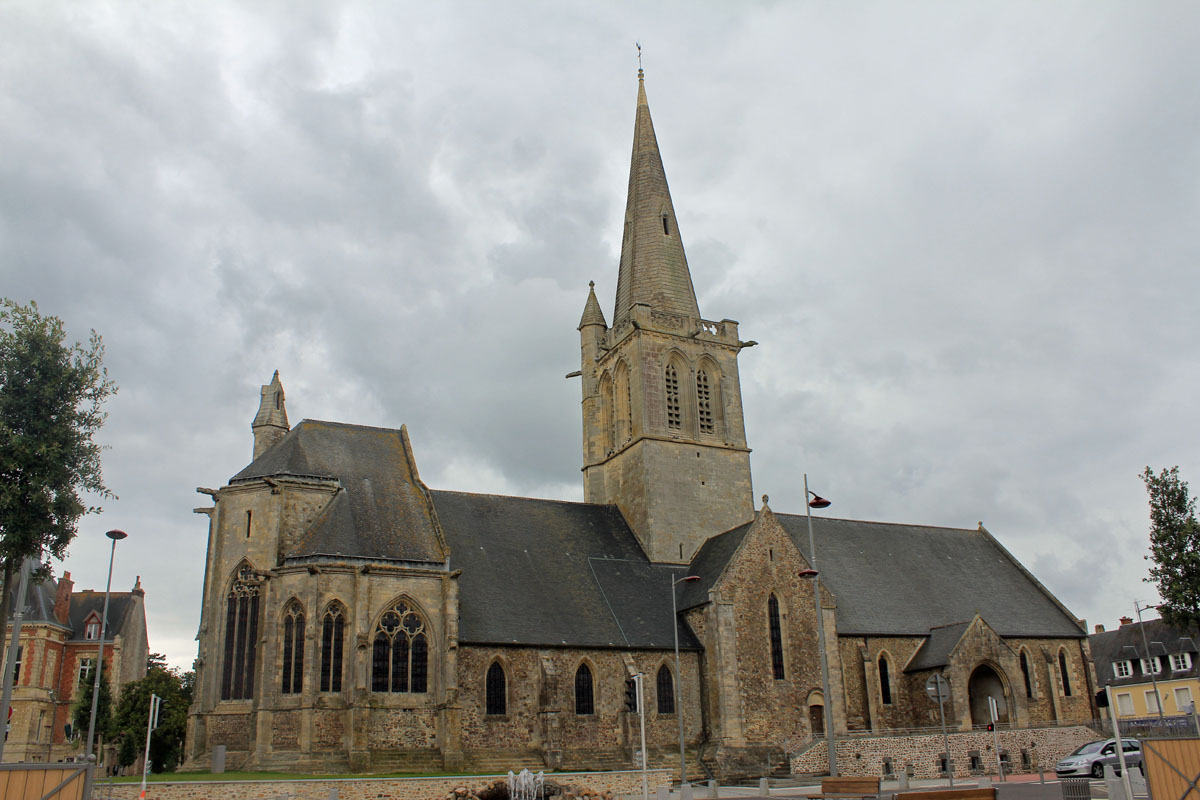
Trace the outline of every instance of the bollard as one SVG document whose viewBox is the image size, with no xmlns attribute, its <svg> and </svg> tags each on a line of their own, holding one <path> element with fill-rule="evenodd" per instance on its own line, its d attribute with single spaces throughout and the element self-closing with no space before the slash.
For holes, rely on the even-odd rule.
<svg viewBox="0 0 1200 800">
<path fill-rule="evenodd" d="M 339 800 L 339 795 L 338 788 L 335 786 L 329 788 L 328 800 Z"/>
<path fill-rule="evenodd" d="M 220 774 L 225 772 L 226 745 L 215 745 L 212 751 L 212 760 L 211 771 L 215 774 Z"/>
<path fill-rule="evenodd" d="M 759 792 L 760 796 L 769 797 L 770 795 L 770 787 L 768 779 L 762 776 L 759 780 Z"/>
<path fill-rule="evenodd" d="M 990 788 L 992 784 L 990 776 L 986 775 L 981 775 L 978 779 L 978 788 L 983 789 Z"/>
<path fill-rule="evenodd" d="M 909 790 L 909 773 L 907 769 L 904 769 L 898 775 L 898 790 Z"/>
<path fill-rule="evenodd" d="M 656 800 L 668 800 L 669 796 L 669 787 L 660 785 L 656 791 Z"/>
<path fill-rule="evenodd" d="M 716 780 L 708 780 L 708 786 L 710 793 L 710 798 L 719 798 L 719 791 L 718 784 Z"/>
<path fill-rule="evenodd" d="M 689 783 L 681 785 L 680 800 L 694 800 L 694 792 L 693 785 Z"/>
</svg>

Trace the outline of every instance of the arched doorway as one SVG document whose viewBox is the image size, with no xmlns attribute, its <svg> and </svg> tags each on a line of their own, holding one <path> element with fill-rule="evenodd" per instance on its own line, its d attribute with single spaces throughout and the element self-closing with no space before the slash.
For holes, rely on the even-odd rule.
<svg viewBox="0 0 1200 800">
<path fill-rule="evenodd" d="M 820 738 L 824 736 L 825 732 L 824 700 L 821 692 L 812 692 L 808 699 L 808 706 L 811 734 L 813 738 Z"/>
<path fill-rule="evenodd" d="M 982 663 L 973 672 L 968 683 L 969 703 L 973 726 L 983 726 L 990 722 L 988 698 L 992 697 L 996 700 L 999 722 L 1004 723 L 1010 722 L 1003 679 L 993 667 Z"/>
</svg>

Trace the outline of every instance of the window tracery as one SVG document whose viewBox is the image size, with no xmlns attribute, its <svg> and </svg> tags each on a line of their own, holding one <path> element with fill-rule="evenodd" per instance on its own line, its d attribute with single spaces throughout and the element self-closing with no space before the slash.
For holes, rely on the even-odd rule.
<svg viewBox="0 0 1200 800">
<path fill-rule="evenodd" d="M 281 687 L 281 692 L 285 694 L 301 693 L 303 686 L 304 643 L 305 618 L 302 606 L 297 600 L 292 600 L 285 609 L 283 624 L 283 657 Z"/>
<path fill-rule="evenodd" d="M 238 570 L 227 597 L 224 651 L 221 698 L 225 700 L 249 699 L 253 696 L 253 692 L 260 593 L 260 580 L 254 569 L 248 564 L 243 564 Z"/>
<path fill-rule="evenodd" d="M 656 678 L 656 689 L 658 714 L 675 714 L 676 704 L 674 678 L 670 669 L 664 663 L 658 671 Z"/>
<path fill-rule="evenodd" d="M 716 429 L 712 404 L 712 394 L 709 376 L 706 369 L 702 368 L 696 373 L 696 389 L 698 422 L 700 433 L 705 434 L 714 434 Z"/>
<path fill-rule="evenodd" d="M 325 612 L 322 623 L 322 646 L 320 670 L 320 692 L 340 692 L 342 688 L 344 634 L 346 618 L 345 608 L 339 603 L 333 603 Z"/>
<path fill-rule="evenodd" d="M 427 692 L 428 658 L 428 638 L 424 620 L 406 601 L 398 601 L 382 615 L 375 631 L 372 656 L 372 690 L 378 692 L 405 693 L 419 694 Z"/>
</svg>

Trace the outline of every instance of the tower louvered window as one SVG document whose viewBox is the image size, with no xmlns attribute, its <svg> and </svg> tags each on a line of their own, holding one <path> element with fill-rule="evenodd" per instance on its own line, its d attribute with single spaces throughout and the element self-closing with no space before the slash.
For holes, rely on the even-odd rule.
<svg viewBox="0 0 1200 800">
<path fill-rule="evenodd" d="M 372 690 L 378 692 L 407 693 L 425 693 L 427 689 L 428 661 L 428 638 L 424 622 L 420 615 L 405 602 L 400 601 L 383 614 L 376 629 L 372 654 Z"/>
<path fill-rule="evenodd" d="M 283 656 L 281 690 L 283 694 L 300 693 L 303 687 L 304 642 L 305 617 L 301 606 L 297 600 L 288 605 L 283 622 Z"/>
<path fill-rule="evenodd" d="M 678 374 L 674 364 L 667 364 L 664 374 L 667 420 L 668 429 L 682 429 L 682 418 Z"/>
<path fill-rule="evenodd" d="M 322 624 L 322 646 L 320 672 L 320 692 L 340 692 L 342 688 L 342 675 L 344 632 L 346 615 L 344 608 L 339 605 L 333 605 L 325 613 Z"/>
<path fill-rule="evenodd" d="M 711 434 L 715 432 L 715 427 L 710 383 L 708 374 L 706 370 L 702 369 L 697 372 L 696 381 L 697 405 L 699 429 L 701 433 Z"/>
<path fill-rule="evenodd" d="M 575 714 L 580 715 L 590 715 L 594 713 L 594 689 L 592 672 L 587 664 L 581 664 L 575 673 Z"/>
<path fill-rule="evenodd" d="M 487 715 L 502 715 L 506 713 L 506 678 L 503 668 L 499 662 L 493 662 L 487 672 L 485 682 L 485 710 Z"/>
<path fill-rule="evenodd" d="M 769 633 L 771 653 L 772 672 L 774 679 L 782 681 L 785 677 L 781 623 L 778 600 L 772 593 L 768 600 Z"/>
<path fill-rule="evenodd" d="M 658 671 L 656 679 L 657 709 L 659 714 L 674 714 L 676 705 L 675 692 L 673 675 L 666 665 L 662 665 Z"/>
<path fill-rule="evenodd" d="M 243 565 L 239 570 L 227 597 L 227 601 L 221 696 L 223 700 L 249 699 L 253 697 L 260 587 L 257 575 L 249 565 Z"/>
</svg>

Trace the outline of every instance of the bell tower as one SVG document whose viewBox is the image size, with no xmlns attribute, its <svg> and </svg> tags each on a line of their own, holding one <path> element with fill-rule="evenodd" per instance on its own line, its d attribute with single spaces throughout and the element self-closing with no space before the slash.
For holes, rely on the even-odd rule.
<svg viewBox="0 0 1200 800">
<path fill-rule="evenodd" d="M 753 494 L 742 410 L 737 355 L 749 343 L 738 340 L 738 322 L 705 320 L 700 314 L 646 98 L 643 71 L 639 69 L 638 96 L 622 245 L 612 326 L 608 327 L 592 286 L 580 323 L 585 501 L 617 504 L 653 562 L 688 562 L 705 539 L 753 519 Z"/>
</svg>

